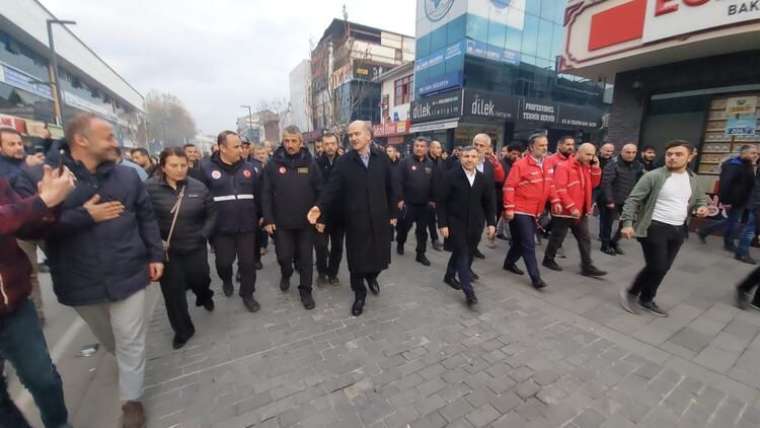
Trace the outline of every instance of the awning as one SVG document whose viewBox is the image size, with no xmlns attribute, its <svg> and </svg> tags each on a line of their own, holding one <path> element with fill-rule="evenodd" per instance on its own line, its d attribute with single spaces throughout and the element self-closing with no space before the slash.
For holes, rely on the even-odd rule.
<svg viewBox="0 0 760 428">
<path fill-rule="evenodd" d="M 456 128 L 459 124 L 458 118 L 454 118 L 456 119 L 451 119 L 439 121 L 421 123 L 413 124 L 409 131 L 412 133 L 427 132 L 441 130 Z"/>
</svg>

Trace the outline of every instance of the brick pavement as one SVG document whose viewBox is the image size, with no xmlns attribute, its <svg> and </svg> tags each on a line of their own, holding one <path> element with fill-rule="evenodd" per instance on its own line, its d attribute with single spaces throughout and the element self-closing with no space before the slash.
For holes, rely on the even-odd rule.
<svg viewBox="0 0 760 428">
<path fill-rule="evenodd" d="M 485 427 L 760 427 L 760 313 L 739 311 L 732 307 L 732 285 L 750 270 L 724 254 L 716 241 L 705 247 L 694 240 L 686 244 L 657 301 L 672 314 L 668 319 L 629 315 L 617 306 L 616 293 L 642 265 L 640 250 L 634 242 L 624 243 L 628 256 L 613 258 L 594 251 L 597 266 L 612 271 L 606 280 L 592 280 L 576 275 L 577 254 L 572 236 L 566 242 L 568 258 L 558 260 L 567 272 L 544 274 L 551 288 L 542 294 L 531 289 L 526 279 L 499 270 L 507 244 L 500 242 L 495 250 L 480 244 L 489 259 L 474 264 L 482 279 L 475 285 L 481 304 L 473 311 L 464 306 L 463 297 L 440 282 L 448 253 L 428 253 L 433 265 L 429 269 L 413 262 L 413 254 L 394 258 L 392 267 L 381 276 L 382 294 L 369 297 L 365 314 L 357 319 L 349 315 L 352 298 L 346 271 L 341 272 L 342 286 L 315 290 L 316 310 L 303 311 L 294 288 L 286 295 L 277 290 L 278 270 L 272 255 L 265 256 L 265 270 L 260 272 L 257 296 L 263 307 L 258 314 L 245 313 L 239 298 L 217 297 L 217 310 L 211 314 L 192 308 L 197 334 L 183 350 L 171 351 L 171 332 L 161 302 L 150 325 L 146 405 L 151 427 Z"/>
</svg>

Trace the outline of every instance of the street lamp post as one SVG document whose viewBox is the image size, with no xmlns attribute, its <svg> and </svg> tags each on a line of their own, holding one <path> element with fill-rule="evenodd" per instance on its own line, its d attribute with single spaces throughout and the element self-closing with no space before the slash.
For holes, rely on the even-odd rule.
<svg viewBox="0 0 760 428">
<path fill-rule="evenodd" d="M 56 123 L 59 125 L 63 125 L 62 113 L 63 103 L 62 93 L 59 81 L 58 65 L 57 56 L 55 49 L 53 33 L 53 25 L 55 24 L 64 26 L 67 25 L 75 25 L 76 21 L 66 20 L 49 19 L 47 22 L 47 28 L 49 45 L 50 63 L 51 70 L 50 75 L 51 86 L 54 86 L 53 96 L 54 98 L 54 106 Z"/>
<path fill-rule="evenodd" d="M 247 109 L 248 111 L 248 118 L 249 122 L 248 123 L 248 127 L 249 131 L 247 131 L 248 133 L 248 138 L 252 138 L 252 127 L 253 123 L 252 118 L 252 109 L 251 105 L 241 105 L 241 108 Z"/>
</svg>

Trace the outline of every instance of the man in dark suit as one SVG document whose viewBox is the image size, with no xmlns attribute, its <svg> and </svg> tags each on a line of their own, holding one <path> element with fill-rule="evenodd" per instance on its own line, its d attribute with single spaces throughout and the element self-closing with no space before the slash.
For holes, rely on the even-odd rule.
<svg viewBox="0 0 760 428">
<path fill-rule="evenodd" d="M 460 152 L 461 167 L 452 169 L 446 173 L 437 198 L 437 210 L 441 235 L 447 239 L 447 244 L 452 252 L 443 281 L 455 289 L 464 291 L 467 303 L 470 307 L 478 302 L 471 284 L 472 277 L 471 268 L 474 253 L 483 231 L 484 224 L 488 224 L 488 238 L 492 240 L 495 235 L 495 194 L 492 181 L 488 180 L 484 174 L 476 169 L 479 158 L 478 152 L 473 146 L 463 148 Z"/>
<path fill-rule="evenodd" d="M 316 224 L 322 216 L 321 224 L 330 224 L 331 210 L 337 210 L 344 215 L 346 236 L 346 250 L 351 286 L 355 293 L 355 301 L 352 307 L 352 315 L 357 316 L 362 314 L 367 292 L 365 280 L 373 294 L 379 294 L 378 274 L 390 265 L 390 234 L 388 227 L 396 224 L 398 188 L 394 180 L 390 160 L 381 150 L 372 147 L 372 129 L 369 123 L 362 121 L 355 121 L 349 125 L 347 132 L 352 150 L 337 160 L 329 178 L 321 193 L 317 204 L 309 211 L 307 218 L 311 224 Z"/>
</svg>

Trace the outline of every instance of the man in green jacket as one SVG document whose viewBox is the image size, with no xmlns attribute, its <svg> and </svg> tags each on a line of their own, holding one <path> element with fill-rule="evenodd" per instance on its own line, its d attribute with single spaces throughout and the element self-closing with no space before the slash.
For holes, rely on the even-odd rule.
<svg viewBox="0 0 760 428">
<path fill-rule="evenodd" d="M 623 223 L 622 236 L 629 240 L 635 236 L 641 244 L 645 260 L 645 267 L 639 272 L 630 288 L 620 289 L 620 305 L 627 311 L 635 314 L 639 312 L 639 307 L 659 317 L 667 317 L 668 313 L 658 307 L 654 300 L 658 288 L 671 266 L 688 232 L 686 225 L 689 215 L 696 210 L 697 217 L 705 217 L 707 213 L 707 197 L 697 184 L 695 175 L 686 168 L 694 155 L 694 147 L 684 140 L 673 140 L 666 146 L 665 166 L 653 170 L 643 176 L 635 186 L 625 203 L 620 221 Z"/>
</svg>

